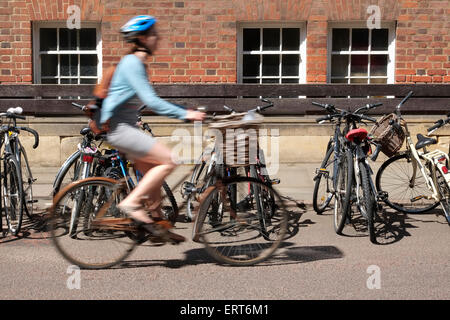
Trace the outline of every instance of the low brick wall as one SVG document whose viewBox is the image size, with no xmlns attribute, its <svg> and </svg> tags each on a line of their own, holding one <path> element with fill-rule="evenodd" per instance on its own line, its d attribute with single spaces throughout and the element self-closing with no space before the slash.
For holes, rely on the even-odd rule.
<svg viewBox="0 0 450 320">
<path fill-rule="evenodd" d="M 282 164 L 307 163 L 316 163 L 322 160 L 328 140 L 333 131 L 332 124 L 317 124 L 314 120 L 316 116 L 306 117 L 266 117 L 262 129 L 266 129 L 269 136 L 266 153 L 266 158 L 276 160 L 276 145 L 270 144 L 277 141 L 273 135 L 278 136 L 278 160 Z M 21 132 L 21 140 L 27 151 L 32 166 L 45 167 L 59 167 L 69 155 L 75 151 L 81 139 L 79 132 L 87 123 L 86 117 L 48 118 L 38 118 L 28 117 L 26 121 L 21 123 L 38 131 L 40 135 L 40 144 L 36 151 L 32 149 L 34 138 L 26 132 Z M 149 123 L 157 139 L 173 148 L 189 141 L 188 134 L 194 135 L 194 126 L 175 120 L 159 117 L 143 117 Z M 414 139 L 417 133 L 425 134 L 427 129 L 441 116 L 405 116 Z M 443 150 L 448 150 L 450 139 L 450 125 L 437 131 L 439 142 L 438 147 Z M 265 149 L 264 138 L 260 137 L 261 146 Z M 194 146 L 192 145 L 191 155 L 195 158 Z"/>
</svg>

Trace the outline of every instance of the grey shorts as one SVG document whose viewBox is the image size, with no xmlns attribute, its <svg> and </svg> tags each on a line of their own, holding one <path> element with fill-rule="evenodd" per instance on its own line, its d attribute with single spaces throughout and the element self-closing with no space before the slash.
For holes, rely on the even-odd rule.
<svg viewBox="0 0 450 320">
<path fill-rule="evenodd" d="M 129 124 L 120 123 L 111 131 L 107 135 L 107 142 L 111 145 L 116 148 L 121 152 L 125 153 L 129 159 L 133 159 L 140 158 L 148 154 L 148 153 L 156 142 L 154 138 L 135 127 Z"/>
</svg>

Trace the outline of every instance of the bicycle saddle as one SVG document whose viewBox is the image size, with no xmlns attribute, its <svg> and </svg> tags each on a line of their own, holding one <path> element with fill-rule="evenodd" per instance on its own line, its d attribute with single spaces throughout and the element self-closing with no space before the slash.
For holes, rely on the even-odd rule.
<svg viewBox="0 0 450 320">
<path fill-rule="evenodd" d="M 85 135 L 89 133 L 90 131 L 91 133 L 91 129 L 88 127 L 86 127 L 80 130 L 80 134 L 84 136 Z"/>
<path fill-rule="evenodd" d="M 415 146 L 416 149 L 420 149 L 425 147 L 429 145 L 437 144 L 437 140 L 433 138 L 427 138 L 422 135 L 422 134 L 417 134 L 417 137 L 418 141 L 416 145 Z"/>
</svg>

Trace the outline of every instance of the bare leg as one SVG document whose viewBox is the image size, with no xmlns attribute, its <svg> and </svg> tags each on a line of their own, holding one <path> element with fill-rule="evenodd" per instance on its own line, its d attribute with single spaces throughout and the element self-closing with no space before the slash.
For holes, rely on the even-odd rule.
<svg viewBox="0 0 450 320">
<path fill-rule="evenodd" d="M 142 179 L 136 187 L 125 199 L 121 201 L 120 206 L 135 207 L 142 205 L 143 201 L 150 199 L 156 206 L 157 211 L 161 200 L 161 187 L 164 180 L 176 167 L 176 165 L 172 160 L 171 150 L 165 146 L 157 142 L 151 149 L 147 155 L 141 158 L 134 160 L 138 170 L 145 173 Z M 129 215 L 134 218 L 143 222 L 149 223 L 153 221 L 144 210 L 138 210 Z"/>
</svg>

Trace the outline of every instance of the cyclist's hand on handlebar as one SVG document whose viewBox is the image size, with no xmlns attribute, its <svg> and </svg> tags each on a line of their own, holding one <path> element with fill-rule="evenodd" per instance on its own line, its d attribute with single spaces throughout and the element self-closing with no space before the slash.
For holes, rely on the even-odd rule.
<svg viewBox="0 0 450 320">
<path fill-rule="evenodd" d="M 192 121 L 203 121 L 205 117 L 206 114 L 203 112 L 193 110 L 189 109 L 188 108 L 187 113 L 185 119 L 185 120 Z"/>
</svg>

